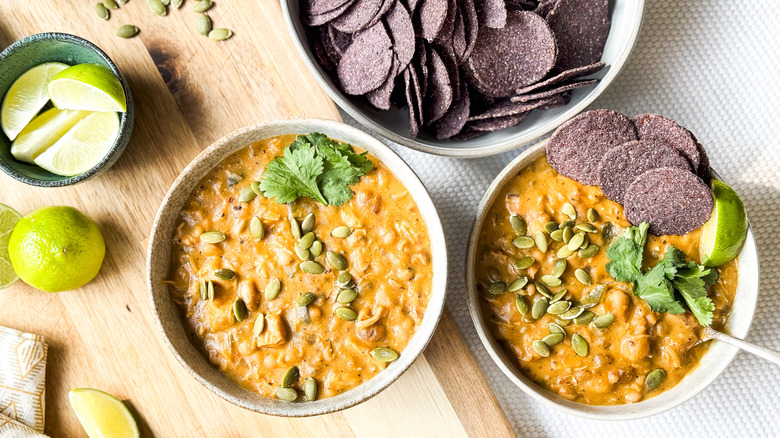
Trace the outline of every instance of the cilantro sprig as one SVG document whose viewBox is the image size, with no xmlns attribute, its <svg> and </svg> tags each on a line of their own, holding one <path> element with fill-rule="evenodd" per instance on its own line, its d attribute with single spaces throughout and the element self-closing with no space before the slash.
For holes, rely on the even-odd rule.
<svg viewBox="0 0 780 438">
<path fill-rule="evenodd" d="M 687 261 L 684 253 L 671 245 L 661 261 L 643 274 L 641 270 L 644 248 L 646 241 L 648 223 L 642 223 L 637 227 L 629 227 L 621 237 L 607 249 L 607 256 L 610 260 L 606 267 L 608 273 L 616 280 L 633 283 L 634 294 L 645 300 L 654 312 L 685 313 L 684 303 L 703 327 L 711 324 L 714 310 L 714 303 L 708 296 L 709 287 L 715 283 L 718 277 L 717 272 L 691 261 Z"/>
<path fill-rule="evenodd" d="M 283 156 L 276 158 L 269 163 L 261 178 L 260 189 L 265 197 L 274 199 L 276 203 L 285 204 L 290 203 L 301 197 L 308 197 L 326 205 L 342 205 L 352 199 L 353 193 L 349 186 L 358 182 L 360 178 L 372 170 L 374 166 L 367 156 L 367 152 L 360 154 L 356 153 L 349 144 L 337 142 L 320 133 L 313 133 L 308 135 L 299 135 L 284 151 Z"/>
</svg>

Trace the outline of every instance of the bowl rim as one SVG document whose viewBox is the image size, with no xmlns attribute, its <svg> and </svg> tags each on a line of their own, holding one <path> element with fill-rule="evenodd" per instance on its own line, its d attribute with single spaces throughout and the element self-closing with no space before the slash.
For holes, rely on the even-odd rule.
<svg viewBox="0 0 780 438">
<path fill-rule="evenodd" d="M 488 210 L 500 192 L 509 181 L 537 158 L 546 155 L 545 147 L 548 140 L 544 140 L 530 147 L 506 165 L 490 184 L 479 204 L 468 242 L 466 265 L 466 278 L 468 310 L 481 342 L 494 362 L 511 381 L 524 392 L 543 404 L 571 415 L 589 419 L 614 421 L 633 420 L 656 415 L 676 407 L 693 398 L 707 387 L 727 368 L 739 351 L 737 347 L 722 343 L 720 362 L 712 365 L 705 377 L 698 376 L 692 389 L 684 393 L 662 399 L 663 394 L 668 394 L 679 386 L 695 372 L 701 369 L 704 361 L 710 354 L 711 349 L 703 356 L 698 365 L 681 380 L 676 386 L 653 397 L 634 404 L 610 405 L 588 405 L 567 400 L 538 385 L 523 374 L 502 349 L 491 333 L 481 309 L 479 294 L 477 289 L 474 266 L 476 259 L 477 245 L 480 231 L 487 216 Z M 747 282 L 750 293 L 744 306 L 748 309 L 739 331 L 733 335 L 744 338 L 748 333 L 753 319 L 758 297 L 759 263 L 753 232 L 749 224 L 747 240 L 739 257 L 743 259 L 743 253 L 755 259 L 755 266 L 745 267 L 755 279 L 755 283 Z M 738 293 L 734 302 L 743 298 Z M 712 170 L 712 174 L 717 177 L 718 173 Z"/>
<path fill-rule="evenodd" d="M 171 186 L 160 205 L 151 230 L 146 257 L 147 290 L 152 312 L 158 328 L 170 352 L 186 371 L 207 389 L 233 404 L 260 413 L 288 417 L 302 417 L 331 413 L 351 407 L 372 398 L 400 377 L 412 364 L 431 340 L 443 312 L 447 289 L 448 260 L 445 237 L 438 211 L 422 181 L 397 153 L 377 139 L 358 129 L 337 121 L 309 118 L 292 118 L 252 124 L 236 130 L 213 143 L 192 160 L 181 172 Z M 171 333 L 162 318 L 161 306 L 176 306 L 170 298 L 168 290 L 155 274 L 153 266 L 160 261 L 164 262 L 164 273 L 168 270 L 170 248 L 163 218 L 167 210 L 181 208 L 172 198 L 184 194 L 183 204 L 202 177 L 232 153 L 246 147 L 253 142 L 279 135 L 308 133 L 322 132 L 341 141 L 347 141 L 369 152 L 399 178 L 412 195 L 426 223 L 430 239 L 433 264 L 433 280 L 430 297 L 422 322 L 397 360 L 368 381 L 334 397 L 302 403 L 291 403 L 260 395 L 245 389 L 225 376 L 218 368 L 211 364 L 189 340 L 184 340 L 190 351 L 181 352 L 171 339 Z M 209 376 L 202 375 L 186 359 L 193 352 L 213 370 Z M 180 317 L 170 324 L 184 330 Z M 214 162 L 197 173 L 197 169 L 208 162 Z M 246 136 L 253 137 L 248 143 L 242 140 Z M 241 395 L 232 394 L 226 388 Z M 171 226 L 176 222 L 171 218 Z"/>
<path fill-rule="evenodd" d="M 0 169 L 16 180 L 31 186 L 44 187 L 62 187 L 75 184 L 97 175 L 108 169 L 118 158 L 126 147 L 134 124 L 134 106 L 132 94 L 128 83 L 115 64 L 105 52 L 92 42 L 81 37 L 72 34 L 59 32 L 44 32 L 27 36 L 16 41 L 0 52 L 0 66 L 21 47 L 31 44 L 53 40 L 76 44 L 88 48 L 97 54 L 106 64 L 113 74 L 117 76 L 121 83 L 126 97 L 126 111 L 119 114 L 120 122 L 118 134 L 116 139 L 100 162 L 87 171 L 77 175 L 57 180 L 43 180 L 25 175 L 18 172 L 13 168 L 0 161 Z"/>
<path fill-rule="evenodd" d="M 567 109 L 542 125 L 524 134 L 499 141 L 493 142 L 489 145 L 473 148 L 452 148 L 426 144 L 396 133 L 375 122 L 368 117 L 338 90 L 333 87 L 326 78 L 327 74 L 309 54 L 303 40 L 299 37 L 297 26 L 303 26 L 299 17 L 293 17 L 289 4 L 298 0 L 281 0 L 281 6 L 289 34 L 300 56 L 315 79 L 330 97 L 344 111 L 364 126 L 394 142 L 418 151 L 435 155 L 460 158 L 475 158 L 491 156 L 516 149 L 533 142 L 546 135 L 581 112 L 604 92 L 620 73 L 635 47 L 643 22 L 646 0 L 634 0 L 636 12 L 633 18 L 634 25 L 615 63 L 610 64 L 607 73 L 595 87 L 579 102 L 567 104 Z"/>
</svg>

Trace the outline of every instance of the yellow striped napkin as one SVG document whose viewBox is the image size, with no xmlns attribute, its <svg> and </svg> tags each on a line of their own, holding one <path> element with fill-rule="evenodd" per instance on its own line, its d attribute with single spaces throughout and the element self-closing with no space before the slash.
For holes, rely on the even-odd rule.
<svg viewBox="0 0 780 438">
<path fill-rule="evenodd" d="M 47 355 L 47 347 L 42 336 L 27 333 L 0 326 L 0 437 L 41 437 L 44 429 L 45 389 L 45 375 Z"/>
</svg>

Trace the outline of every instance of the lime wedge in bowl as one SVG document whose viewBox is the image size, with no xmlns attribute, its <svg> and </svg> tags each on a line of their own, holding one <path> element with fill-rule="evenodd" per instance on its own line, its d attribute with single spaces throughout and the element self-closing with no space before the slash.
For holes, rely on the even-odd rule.
<svg viewBox="0 0 780 438">
<path fill-rule="evenodd" d="M 16 210 L 4 204 L 0 204 L 0 290 L 8 287 L 18 280 L 18 276 L 13 268 L 10 258 L 8 246 L 11 234 L 15 226 L 22 217 Z"/>
<path fill-rule="evenodd" d="M 82 426 L 85 430 L 89 438 L 135 438 L 139 437 L 138 427 L 132 415 L 127 407 L 122 401 L 111 395 L 95 389 L 84 388 L 70 390 L 69 395 L 70 402 Z"/>
<path fill-rule="evenodd" d="M 69 68 L 66 64 L 55 62 L 48 62 L 31 68 L 21 75 L 11 86 L 3 99 L 0 120 L 3 130 L 10 140 L 14 140 L 17 136 L 45 105 L 49 101 L 48 86 L 51 79 L 61 72 Z"/>
<path fill-rule="evenodd" d="M 748 223 L 745 208 L 738 194 L 722 180 L 712 179 L 712 188 L 714 206 L 712 216 L 703 226 L 699 250 L 702 263 L 709 267 L 721 265 L 735 258 L 739 253 L 747 237 Z"/>
<path fill-rule="evenodd" d="M 108 68 L 100 65 L 92 64 L 78 64 L 58 73 L 48 84 L 48 94 L 56 108 L 65 109 L 108 112 L 125 112 L 127 108 L 126 96 L 119 78 Z"/>
<path fill-rule="evenodd" d="M 95 166 L 108 154 L 118 135 L 120 122 L 116 112 L 93 112 L 81 120 L 49 148 L 33 160 L 35 164 L 57 175 L 68 176 L 78 175 L 86 172 Z"/>
<path fill-rule="evenodd" d="M 23 129 L 12 143 L 11 148 L 11 153 L 16 159 L 33 164 L 35 158 L 45 151 L 81 120 L 90 113 L 85 111 L 62 110 L 55 108 L 51 108 L 36 117 Z"/>
</svg>

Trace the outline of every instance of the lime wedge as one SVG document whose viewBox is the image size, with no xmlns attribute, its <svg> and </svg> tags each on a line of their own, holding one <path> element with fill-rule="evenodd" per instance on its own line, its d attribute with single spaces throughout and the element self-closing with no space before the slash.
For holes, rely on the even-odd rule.
<svg viewBox="0 0 780 438">
<path fill-rule="evenodd" d="M 11 86 L 3 99 L 0 120 L 3 130 L 10 140 L 14 140 L 23 129 L 49 101 L 48 84 L 53 77 L 68 68 L 66 64 L 54 62 L 49 62 L 33 67 L 21 75 Z"/>
<path fill-rule="evenodd" d="M 4 204 L 0 204 L 0 290 L 8 287 L 18 280 L 18 276 L 14 270 L 11 262 L 8 247 L 10 236 L 17 222 L 21 219 L 21 215 L 14 209 Z"/>
<path fill-rule="evenodd" d="M 35 164 L 57 175 L 70 176 L 81 174 L 91 169 L 103 159 L 112 146 L 119 133 L 119 120 L 117 114 L 113 112 L 93 112 L 86 116 L 49 148 L 33 160 Z"/>
<path fill-rule="evenodd" d="M 62 109 L 111 112 L 126 112 L 126 97 L 120 81 L 108 68 L 94 64 L 78 64 L 60 72 L 49 82 L 48 89 L 50 98 L 56 107 Z"/>
<path fill-rule="evenodd" d="M 712 186 L 714 205 L 712 216 L 703 226 L 699 250 L 702 263 L 709 267 L 721 265 L 735 258 L 739 253 L 747 237 L 748 224 L 744 206 L 740 198 L 734 190 L 721 180 L 713 179 Z"/>
<path fill-rule="evenodd" d="M 95 389 L 84 388 L 70 390 L 69 395 L 70 402 L 82 426 L 85 430 L 89 438 L 135 438 L 139 437 L 138 427 L 131 413 L 123 402 L 111 395 Z"/>
<path fill-rule="evenodd" d="M 35 118 L 23 129 L 12 143 L 11 152 L 14 157 L 21 161 L 32 163 L 34 159 L 46 150 L 58 140 L 78 122 L 90 113 L 85 111 L 62 110 L 55 108 L 51 108 Z"/>
</svg>

